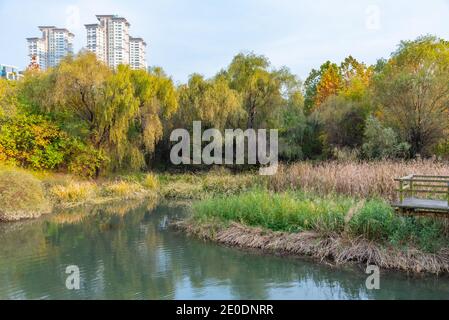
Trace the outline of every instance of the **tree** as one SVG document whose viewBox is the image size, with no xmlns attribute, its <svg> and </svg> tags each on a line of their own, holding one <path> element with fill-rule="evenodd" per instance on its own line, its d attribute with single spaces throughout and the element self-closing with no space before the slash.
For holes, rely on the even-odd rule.
<svg viewBox="0 0 449 320">
<path fill-rule="evenodd" d="M 384 127 L 380 121 L 371 115 L 367 120 L 364 135 L 364 143 L 362 149 L 364 157 L 371 160 L 376 159 L 406 158 L 408 156 L 410 145 L 404 142 L 400 142 L 397 135 L 393 129 Z"/>
<path fill-rule="evenodd" d="M 322 128 L 326 144 L 331 147 L 342 148 L 356 148 L 361 146 L 363 141 L 363 135 L 365 128 L 365 122 L 367 110 L 359 102 L 351 101 L 342 96 L 331 96 L 317 109 L 316 113 L 322 125 Z"/>
<path fill-rule="evenodd" d="M 172 80 L 166 76 L 161 68 L 154 68 L 148 73 L 143 70 L 133 70 L 130 78 L 134 88 L 134 95 L 138 100 L 138 114 L 133 120 L 128 133 L 129 141 L 129 154 L 134 156 L 129 157 L 131 167 L 136 168 L 142 167 L 145 156 L 149 159 L 155 151 L 156 145 L 163 138 L 164 120 L 170 120 L 178 109 L 178 104 L 176 90 Z"/>
<path fill-rule="evenodd" d="M 182 85 L 179 89 L 179 102 L 180 106 L 175 118 L 176 127 L 191 128 L 193 121 L 203 121 L 203 127 L 214 128 L 221 130 L 231 127 L 237 126 L 240 119 L 244 118 L 245 112 L 242 108 L 241 99 L 239 93 L 229 87 L 227 80 L 222 74 L 212 79 L 206 81 L 202 75 L 195 74 L 190 77 L 187 85 Z"/>
<path fill-rule="evenodd" d="M 267 58 L 250 53 L 251 54 L 240 54 L 235 57 L 224 74 L 229 80 L 230 88 L 240 93 L 242 97 L 243 106 L 247 114 L 246 128 L 260 128 L 269 126 L 273 116 L 277 113 L 278 109 L 283 106 L 285 101 L 282 96 L 282 89 L 284 82 L 285 71 L 270 70 L 270 64 Z"/>
<path fill-rule="evenodd" d="M 331 95 L 333 95 L 337 93 L 341 85 L 341 77 L 339 74 L 339 70 L 337 65 L 328 61 L 321 65 L 319 70 L 313 69 L 304 83 L 305 101 L 305 110 L 306 114 L 310 114 L 323 102 Z"/>
<path fill-rule="evenodd" d="M 317 85 L 316 91 L 315 102 L 315 108 L 317 108 L 323 103 L 330 97 L 338 94 L 341 89 L 343 85 L 342 77 L 340 73 L 340 70 L 336 64 L 330 64 L 328 68 L 322 73 L 321 78 Z"/>
<path fill-rule="evenodd" d="M 397 130 L 402 140 L 408 142 L 411 146 L 411 152 L 412 156 L 419 154 L 426 156 L 430 155 L 437 144 L 446 137 L 449 123 L 449 42 L 432 36 L 425 36 L 412 41 L 403 41 L 379 74 L 376 75 L 374 85 L 374 96 L 380 107 L 380 111 L 386 124 Z"/>
<path fill-rule="evenodd" d="M 98 177 L 100 168 L 107 168 L 112 170 L 139 169 L 146 165 L 145 156 L 152 154 L 163 133 L 162 118 L 169 118 L 176 111 L 177 105 L 175 89 L 171 80 L 164 75 L 162 70 L 156 68 L 149 74 L 144 71 L 133 71 L 128 66 L 120 65 L 116 70 L 112 70 L 97 60 L 94 54 L 82 52 L 77 57 L 67 57 L 55 68 L 45 73 L 38 73 L 30 76 L 23 86 L 23 98 L 42 112 L 51 114 L 56 122 L 61 123 L 61 127 L 71 134 L 80 138 L 93 147 L 85 150 L 96 150 L 97 159 L 101 159 L 101 165 L 95 169 Z M 91 153 L 83 158 L 94 162 Z"/>
<path fill-rule="evenodd" d="M 342 78 L 343 84 L 339 94 L 352 101 L 361 101 L 367 99 L 368 90 L 371 83 L 372 78 L 374 71 L 374 67 L 368 67 L 364 64 L 359 62 L 351 56 L 349 56 L 344 60 L 340 66 L 340 71 Z"/>
</svg>

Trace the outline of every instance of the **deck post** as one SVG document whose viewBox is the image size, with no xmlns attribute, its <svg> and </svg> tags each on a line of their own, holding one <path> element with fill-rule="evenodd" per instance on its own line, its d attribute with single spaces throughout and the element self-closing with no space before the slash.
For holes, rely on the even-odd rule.
<svg viewBox="0 0 449 320">
<path fill-rule="evenodd" d="M 413 199 L 414 195 L 414 181 L 413 183 L 414 176 L 412 175 L 409 184 L 410 182 L 410 190 L 411 196 Z"/>
<path fill-rule="evenodd" d="M 398 183 L 400 183 L 399 194 L 400 192 L 400 202 L 402 205 L 404 200 L 403 189 L 403 182 L 402 180 Z"/>
</svg>

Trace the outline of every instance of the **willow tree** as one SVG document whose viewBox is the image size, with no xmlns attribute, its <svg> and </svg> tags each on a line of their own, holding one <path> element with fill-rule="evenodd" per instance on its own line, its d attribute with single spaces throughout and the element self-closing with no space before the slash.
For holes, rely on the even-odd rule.
<svg viewBox="0 0 449 320">
<path fill-rule="evenodd" d="M 221 130 L 238 125 L 238 120 L 246 115 L 241 104 L 240 95 L 229 87 L 227 80 L 222 76 L 218 76 L 212 79 L 206 80 L 202 75 L 194 74 L 190 78 L 187 84 L 179 87 L 179 109 L 174 120 L 175 126 L 189 129 L 192 125 L 192 121 L 202 121 L 204 127 L 215 128 Z"/>
<path fill-rule="evenodd" d="M 150 158 L 155 151 L 157 143 L 162 139 L 164 131 L 164 126 L 172 117 L 178 108 L 178 104 L 176 90 L 172 80 L 166 76 L 162 69 L 155 68 L 149 73 L 143 70 L 138 70 L 132 71 L 131 80 L 134 90 L 134 95 L 138 101 L 138 115 L 133 120 L 128 135 L 130 143 L 129 146 L 129 155 L 136 155 L 134 159 L 140 158 L 140 162 L 131 162 L 131 167 L 141 166 L 146 163 L 143 161 L 145 157 Z"/>
<path fill-rule="evenodd" d="M 251 54 L 240 54 L 235 57 L 224 74 L 229 80 L 231 89 L 234 89 L 242 95 L 243 105 L 247 115 L 246 128 L 257 128 L 269 126 L 270 120 L 273 116 L 277 114 L 279 108 L 285 105 L 285 101 L 282 95 L 283 79 L 283 72 L 279 72 L 270 68 L 270 64 L 267 58 L 250 53 Z"/>
<path fill-rule="evenodd" d="M 376 77 L 374 84 L 374 96 L 380 106 L 380 113 L 384 121 L 399 132 L 402 140 L 408 142 L 411 146 L 412 155 L 420 154 L 425 156 L 430 155 L 437 144 L 447 138 L 449 127 L 449 42 L 432 36 L 425 36 L 413 41 L 405 41 L 401 43 L 398 49 Z"/>
</svg>

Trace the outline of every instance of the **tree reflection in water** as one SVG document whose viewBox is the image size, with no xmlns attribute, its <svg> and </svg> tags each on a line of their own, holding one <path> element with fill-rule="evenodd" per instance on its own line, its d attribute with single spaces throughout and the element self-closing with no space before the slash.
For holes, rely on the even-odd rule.
<svg viewBox="0 0 449 320">
<path fill-rule="evenodd" d="M 397 273 L 382 274 L 380 291 L 368 291 L 365 287 L 366 276 L 359 267 L 332 267 L 301 259 L 269 256 L 258 253 L 222 247 L 187 237 L 168 228 L 170 220 L 184 217 L 188 210 L 186 206 L 162 204 L 156 207 L 156 202 L 152 201 L 116 203 L 105 206 L 67 210 L 38 220 L 0 225 L 0 299 L 22 298 L 31 299 L 45 298 L 52 299 L 89 298 L 94 299 L 228 299 L 357 299 L 446 298 L 449 291 L 449 282 L 447 278 L 428 277 L 413 279 Z M 69 265 L 78 265 L 81 271 L 81 291 L 70 291 L 65 288 L 65 268 Z"/>
</svg>

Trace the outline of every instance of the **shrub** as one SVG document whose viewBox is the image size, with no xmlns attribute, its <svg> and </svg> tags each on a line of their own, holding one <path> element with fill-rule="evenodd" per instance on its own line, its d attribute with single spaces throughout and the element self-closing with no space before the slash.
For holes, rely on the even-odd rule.
<svg viewBox="0 0 449 320">
<path fill-rule="evenodd" d="M 70 155 L 68 162 L 68 171 L 73 174 L 81 177 L 90 178 L 94 177 L 98 174 L 99 170 L 105 163 L 108 159 L 103 152 L 81 142 L 76 140 L 71 144 Z"/>
<path fill-rule="evenodd" d="M 0 148 L 1 158 L 7 162 L 35 169 L 53 169 L 58 167 L 64 162 L 66 155 L 65 151 L 70 140 L 59 128 L 41 116 L 31 115 L 20 115 L 10 118 L 4 118 L 0 120 Z"/>
<path fill-rule="evenodd" d="M 41 182 L 30 174 L 18 169 L 0 168 L 0 220 L 7 221 L 38 217 L 43 214 L 50 212 L 51 208 L 49 203 L 45 198 Z"/>
</svg>

